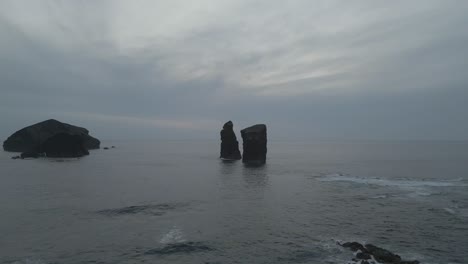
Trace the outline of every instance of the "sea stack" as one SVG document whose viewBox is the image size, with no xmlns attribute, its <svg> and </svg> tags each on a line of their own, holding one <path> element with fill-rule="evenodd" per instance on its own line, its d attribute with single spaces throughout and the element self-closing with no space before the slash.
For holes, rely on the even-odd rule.
<svg viewBox="0 0 468 264">
<path fill-rule="evenodd" d="M 267 129 L 266 125 L 262 124 L 258 124 L 241 130 L 241 134 L 243 141 L 243 163 L 259 164 L 263 164 L 266 162 L 267 144 Z"/>
<path fill-rule="evenodd" d="M 221 137 L 221 146 L 220 157 L 221 159 L 230 160 L 240 160 L 241 158 L 241 154 L 239 150 L 239 145 L 235 134 L 233 129 L 233 125 L 232 121 L 228 121 L 228 122 L 224 124 L 223 128 L 220 133 Z"/>
<path fill-rule="evenodd" d="M 87 129 L 60 122 L 54 119 L 50 119 L 24 128 L 14 133 L 2 144 L 5 151 L 18 152 L 23 152 L 20 157 L 25 158 L 34 158 L 39 157 L 44 154 L 50 157 L 81 157 L 89 154 L 88 149 L 100 149 L 100 140 L 90 136 Z"/>
</svg>

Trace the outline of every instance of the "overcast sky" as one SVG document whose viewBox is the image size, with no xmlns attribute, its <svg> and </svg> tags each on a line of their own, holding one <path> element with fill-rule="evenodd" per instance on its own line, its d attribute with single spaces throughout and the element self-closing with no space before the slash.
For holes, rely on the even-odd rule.
<svg viewBox="0 0 468 264">
<path fill-rule="evenodd" d="M 266 123 L 272 139 L 446 139 L 451 140 L 468 139 L 468 2 L 461 0 L 398 0 L 394 1 L 374 0 L 351 1 L 319 0 L 276 0 L 116 1 L 42 1 L 2 0 L 0 5 L 0 136 L 3 140 L 17 129 L 50 118 L 86 127 L 97 137 L 103 139 L 164 138 L 190 138 L 217 139 L 223 123 L 232 119 L 236 130 L 258 123 Z"/>
</svg>

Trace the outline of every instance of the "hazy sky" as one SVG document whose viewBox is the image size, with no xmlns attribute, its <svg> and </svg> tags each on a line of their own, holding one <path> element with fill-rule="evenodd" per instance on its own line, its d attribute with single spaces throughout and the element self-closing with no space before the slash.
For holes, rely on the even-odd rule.
<svg viewBox="0 0 468 264">
<path fill-rule="evenodd" d="M 0 134 L 2 141 L 18 128 L 51 118 L 86 127 L 98 138 L 190 138 L 219 139 L 219 130 L 226 121 L 233 120 L 236 130 L 258 123 L 266 123 L 272 139 L 468 139 L 468 0 L 393 0 L 336 1 L 332 0 L 278 0 L 116 1 L 44 1 L 1 0 L 0 5 Z"/>
</svg>

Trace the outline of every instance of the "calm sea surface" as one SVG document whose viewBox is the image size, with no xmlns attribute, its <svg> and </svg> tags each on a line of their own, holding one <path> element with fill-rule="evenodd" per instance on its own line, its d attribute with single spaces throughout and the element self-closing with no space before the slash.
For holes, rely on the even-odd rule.
<svg viewBox="0 0 468 264">
<path fill-rule="evenodd" d="M 367 142 L 269 142 L 267 165 L 260 167 L 246 167 L 240 162 L 223 162 L 218 159 L 219 142 L 104 142 L 103 146 L 115 145 L 116 149 L 92 151 L 90 156 L 80 159 L 10 160 L 14 153 L 0 152 L 0 263 L 279 263 L 346 263 L 352 259 L 352 253 L 335 245 L 340 241 L 355 241 L 372 243 L 391 250 L 407 259 L 417 259 L 424 263 L 468 263 L 468 142 L 397 142 L 389 143 Z"/>
</svg>

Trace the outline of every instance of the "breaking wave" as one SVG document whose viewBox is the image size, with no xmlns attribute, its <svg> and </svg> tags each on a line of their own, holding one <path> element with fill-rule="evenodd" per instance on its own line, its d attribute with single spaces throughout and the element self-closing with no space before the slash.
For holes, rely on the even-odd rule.
<svg viewBox="0 0 468 264">
<path fill-rule="evenodd" d="M 319 181 L 328 182 L 350 182 L 358 184 L 374 185 L 405 188 L 430 187 L 451 187 L 468 186 L 462 183 L 461 184 L 462 179 L 446 180 L 437 181 L 431 180 L 406 180 L 402 179 L 394 180 L 375 178 L 357 177 L 339 174 L 331 174 L 325 176 L 318 179 Z"/>
</svg>

